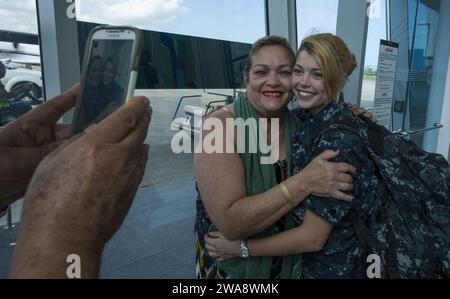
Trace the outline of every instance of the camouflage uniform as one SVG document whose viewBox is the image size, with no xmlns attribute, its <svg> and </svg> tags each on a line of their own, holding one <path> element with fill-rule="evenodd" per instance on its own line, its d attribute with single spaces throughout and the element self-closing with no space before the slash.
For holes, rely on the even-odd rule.
<svg viewBox="0 0 450 299">
<path fill-rule="evenodd" d="M 336 162 L 346 162 L 352 165 L 357 169 L 357 173 L 353 178 L 354 189 L 351 194 L 355 197 L 352 203 L 335 199 L 312 196 L 308 197 L 302 204 L 297 207 L 294 215 L 299 226 L 302 222 L 306 208 L 324 219 L 334 227 L 322 251 L 313 253 L 304 253 L 303 258 L 303 278 L 362 278 L 365 271 L 365 264 L 363 254 L 363 249 L 356 235 L 350 215 L 356 211 L 359 216 L 366 217 L 371 214 L 375 207 L 376 201 L 376 192 L 380 181 L 375 174 L 375 166 L 371 159 L 361 138 L 352 132 L 339 129 L 325 132 L 313 148 L 312 143 L 322 128 L 322 124 L 337 114 L 352 114 L 345 104 L 332 102 L 313 118 L 306 116 L 303 127 L 295 134 L 293 141 L 293 160 L 294 174 L 301 170 L 317 156 L 325 150 L 340 150 L 339 156 L 332 160 Z"/>
</svg>

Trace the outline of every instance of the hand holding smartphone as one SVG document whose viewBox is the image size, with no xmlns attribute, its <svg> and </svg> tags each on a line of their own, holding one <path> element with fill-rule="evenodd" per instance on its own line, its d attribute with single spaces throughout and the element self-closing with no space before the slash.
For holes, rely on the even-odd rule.
<svg viewBox="0 0 450 299">
<path fill-rule="evenodd" d="M 125 101 L 133 96 L 136 83 L 137 74 L 142 50 L 143 39 L 143 35 L 141 31 L 133 27 L 111 26 L 97 26 L 90 32 L 86 46 L 82 71 L 81 89 L 77 101 L 73 125 L 72 126 L 72 134 L 77 134 L 82 132 L 88 127 L 101 121 L 114 111 L 125 103 Z"/>
</svg>

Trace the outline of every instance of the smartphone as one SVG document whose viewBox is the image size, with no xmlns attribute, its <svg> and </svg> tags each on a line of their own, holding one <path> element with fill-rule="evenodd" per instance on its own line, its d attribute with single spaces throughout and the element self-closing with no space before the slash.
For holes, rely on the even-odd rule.
<svg viewBox="0 0 450 299">
<path fill-rule="evenodd" d="M 77 100 L 72 128 L 72 134 L 77 134 L 82 132 L 91 125 L 98 123 L 104 119 L 118 108 L 124 104 L 126 100 L 133 97 L 141 55 L 143 42 L 143 35 L 140 30 L 132 27 L 116 26 L 97 26 L 91 30 L 86 46 L 83 62 L 81 80 L 81 88 Z"/>
</svg>

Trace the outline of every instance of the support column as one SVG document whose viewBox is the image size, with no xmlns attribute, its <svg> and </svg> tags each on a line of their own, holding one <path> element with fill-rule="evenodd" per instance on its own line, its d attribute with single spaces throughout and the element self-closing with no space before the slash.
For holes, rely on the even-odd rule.
<svg viewBox="0 0 450 299">
<path fill-rule="evenodd" d="M 449 115 L 450 107 L 450 56 L 449 58 L 449 62 L 447 67 L 447 71 L 445 87 L 443 98 L 443 102 L 441 118 L 441 123 L 444 127 L 439 131 L 438 139 L 437 148 L 436 152 L 445 156 L 450 162 L 450 113 Z"/>
<path fill-rule="evenodd" d="M 265 0 L 266 24 L 266 35 L 276 35 L 281 36 L 287 39 L 290 43 L 294 51 L 298 50 L 297 29 L 296 2 L 296 0 Z"/>
<path fill-rule="evenodd" d="M 369 2 L 358 0 L 339 0 L 336 35 L 343 39 L 349 48 L 355 55 L 359 67 L 357 67 L 349 78 L 349 80 L 344 89 L 345 101 L 360 105 L 361 97 L 362 83 L 364 71 L 364 67 L 366 44 L 368 24 L 368 14 Z"/>
<path fill-rule="evenodd" d="M 403 109 L 393 113 L 393 125 L 392 130 L 394 131 L 398 130 L 409 129 L 409 106 L 406 101 L 407 97 L 408 81 L 410 71 L 409 56 L 409 43 L 410 39 L 408 25 L 409 27 L 408 12 L 408 0 L 395 0 L 390 2 L 388 9 L 390 18 L 389 20 L 390 26 L 390 40 L 399 44 L 396 79 L 394 88 L 393 99 L 395 101 L 403 102 Z M 402 127 L 404 123 L 406 127 Z"/>
<path fill-rule="evenodd" d="M 426 122 L 426 127 L 431 127 L 437 120 L 445 126 L 438 131 L 434 130 L 425 134 L 424 139 L 423 148 L 428 151 L 437 152 L 449 158 L 450 148 L 450 117 L 449 113 L 450 109 L 450 41 L 448 38 L 448 29 L 450 26 L 450 1 L 441 1 L 439 12 L 439 22 L 434 55 L 431 78 L 431 86 L 428 104 Z"/>
<path fill-rule="evenodd" d="M 59 94 L 80 80 L 80 66 L 79 61 L 77 23 L 74 12 L 75 0 L 36 0 L 40 45 L 41 60 L 44 88 L 44 98 L 47 100 Z M 72 121 L 72 112 L 68 112 L 63 118 L 64 124 Z"/>
</svg>

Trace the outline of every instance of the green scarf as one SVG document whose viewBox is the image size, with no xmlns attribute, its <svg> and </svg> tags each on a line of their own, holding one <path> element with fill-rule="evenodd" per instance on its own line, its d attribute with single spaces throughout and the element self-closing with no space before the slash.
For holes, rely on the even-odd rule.
<svg viewBox="0 0 450 299">
<path fill-rule="evenodd" d="M 266 157 L 260 151 L 259 146 L 256 153 L 239 153 L 244 166 L 247 192 L 247 196 L 263 193 L 277 185 L 277 181 L 275 169 L 273 164 L 260 164 L 261 157 Z M 222 262 L 218 262 L 218 268 L 224 271 L 231 277 L 237 279 L 269 279 L 271 275 L 272 263 L 273 257 L 251 257 L 246 259 L 242 258 L 237 258 Z M 284 115 L 284 127 L 286 155 L 286 159 L 288 166 L 289 175 L 291 175 L 291 139 L 298 126 L 295 116 L 290 113 L 289 109 L 285 108 Z M 255 119 L 257 123 L 257 133 L 259 128 L 259 116 L 244 94 L 234 102 L 235 119 L 242 118 L 244 121 L 250 119 Z M 294 255 L 292 256 L 284 256 L 282 260 L 282 268 L 280 278 L 285 279 L 300 278 L 301 272 L 301 255 Z M 259 238 L 274 235 L 277 231 L 275 225 L 253 236 L 253 238 Z M 285 230 L 295 227 L 292 214 L 290 211 L 285 218 Z M 246 149 L 249 148 L 248 128 L 247 126 L 246 139 Z"/>
</svg>

